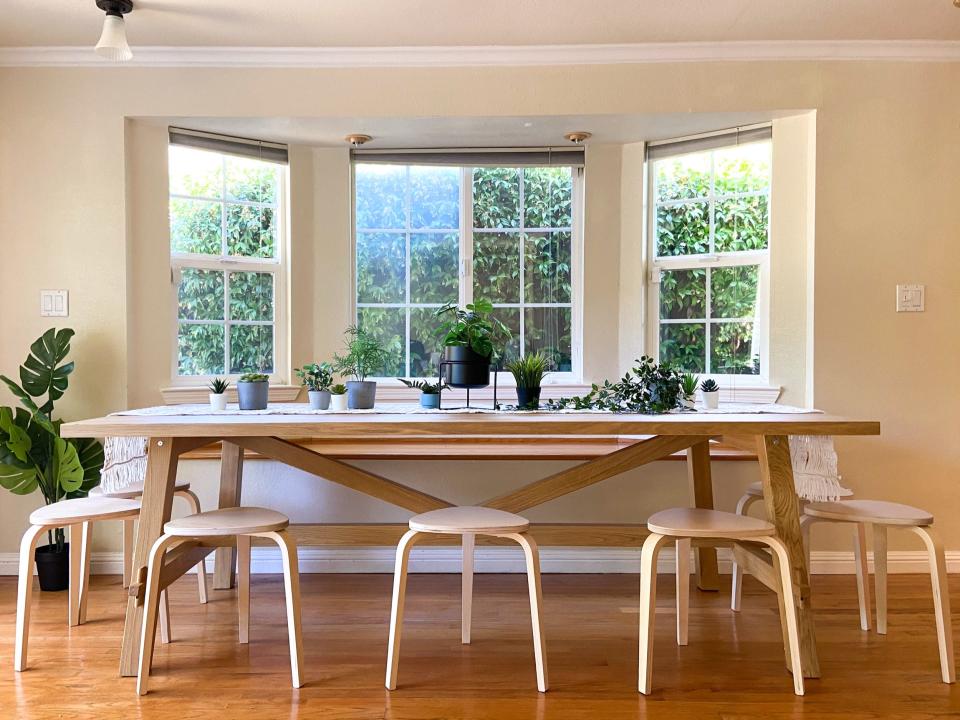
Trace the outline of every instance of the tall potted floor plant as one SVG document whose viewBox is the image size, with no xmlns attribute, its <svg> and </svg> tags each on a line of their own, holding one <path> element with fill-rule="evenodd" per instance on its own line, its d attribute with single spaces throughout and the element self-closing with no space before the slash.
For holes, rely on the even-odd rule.
<svg viewBox="0 0 960 720">
<path fill-rule="evenodd" d="M 64 362 L 70 350 L 70 341 L 74 334 L 73 329 L 49 329 L 31 345 L 29 354 L 19 369 L 19 383 L 4 375 L 0 379 L 19 401 L 21 408 L 0 407 L 0 486 L 18 495 L 27 495 L 39 489 L 46 505 L 65 499 L 84 496 L 99 483 L 104 457 L 102 444 L 93 439 L 65 439 L 60 437 L 61 420 L 54 417 L 54 403 L 66 392 L 70 375 L 74 369 L 74 362 Z M 48 533 L 48 544 L 34 550 L 41 590 L 65 590 L 69 584 L 69 547 L 62 527 Z"/>
<path fill-rule="evenodd" d="M 345 332 L 348 338 L 344 354 L 334 355 L 334 367 L 339 374 L 353 376 L 353 380 L 347 382 L 348 409 L 372 409 L 375 404 L 377 383 L 366 379 L 378 371 L 382 371 L 389 359 L 389 354 L 378 340 L 358 326 L 350 326 Z"/>
<path fill-rule="evenodd" d="M 489 300 L 479 299 L 461 309 L 454 303 L 449 303 L 437 310 L 436 315 L 443 320 L 440 330 L 444 351 L 444 381 L 452 387 L 473 389 L 486 387 L 490 381 L 490 366 L 498 349 L 510 338 L 510 331 L 502 322 L 492 317 L 493 305 Z"/>
</svg>

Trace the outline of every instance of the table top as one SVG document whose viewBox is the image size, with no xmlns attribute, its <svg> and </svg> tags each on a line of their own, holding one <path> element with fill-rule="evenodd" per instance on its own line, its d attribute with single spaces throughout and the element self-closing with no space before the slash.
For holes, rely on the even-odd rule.
<svg viewBox="0 0 960 720">
<path fill-rule="evenodd" d="M 407 414 L 243 415 L 158 416 L 116 415 L 67 423 L 61 426 L 62 437 L 132 436 L 209 438 L 244 437 L 302 438 L 307 437 L 418 437 L 464 435 L 487 436 L 510 435 L 684 435 L 707 436 L 738 435 L 879 435 L 879 421 L 851 419 L 823 414 L 707 414 L 685 413 L 658 415 L 587 413 L 504 413 L 467 414 Z"/>
</svg>

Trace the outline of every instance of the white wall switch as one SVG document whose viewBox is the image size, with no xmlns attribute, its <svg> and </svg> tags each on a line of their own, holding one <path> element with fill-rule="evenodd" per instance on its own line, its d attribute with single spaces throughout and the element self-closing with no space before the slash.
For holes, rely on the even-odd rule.
<svg viewBox="0 0 960 720">
<path fill-rule="evenodd" d="M 897 285 L 897 303 L 896 308 L 897 312 L 923 312 L 925 308 L 924 305 L 924 296 L 925 286 L 918 284 Z"/>
<path fill-rule="evenodd" d="M 63 317 L 69 316 L 68 297 L 68 290 L 40 290 L 40 316 Z"/>
</svg>

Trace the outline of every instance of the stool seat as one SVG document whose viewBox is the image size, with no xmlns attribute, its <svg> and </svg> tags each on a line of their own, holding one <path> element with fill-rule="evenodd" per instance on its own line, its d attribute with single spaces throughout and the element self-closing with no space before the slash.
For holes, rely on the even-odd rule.
<svg viewBox="0 0 960 720">
<path fill-rule="evenodd" d="M 675 537 L 745 538 L 755 536 L 759 537 L 775 535 L 775 528 L 771 523 L 756 518 L 715 510 L 699 508 L 674 508 L 657 512 L 648 518 L 647 527 L 651 533 Z"/>
<path fill-rule="evenodd" d="M 750 496 L 759 497 L 763 497 L 763 489 L 761 481 L 757 481 L 752 483 L 745 489 L 744 494 Z"/>
<path fill-rule="evenodd" d="M 243 535 L 281 531 L 289 527 L 289 517 L 279 512 L 265 508 L 253 507 L 234 507 L 207 511 L 168 521 L 164 527 L 165 535 L 180 537 L 197 537 Z"/>
<path fill-rule="evenodd" d="M 933 516 L 925 511 L 908 505 L 891 502 L 871 500 L 845 500 L 843 501 L 809 503 L 804 508 L 804 513 L 810 517 L 837 521 L 875 524 L 909 526 L 925 526 L 933 524 Z"/>
<path fill-rule="evenodd" d="M 409 526 L 411 530 L 429 533 L 465 533 L 496 534 L 523 533 L 529 529 L 529 521 L 521 516 L 492 508 L 473 506 L 461 506 L 438 509 L 417 515 L 410 519 Z"/>
<path fill-rule="evenodd" d="M 139 498 L 143 493 L 145 483 L 141 480 L 127 485 L 123 489 L 116 492 L 107 493 L 101 485 L 98 485 L 89 492 L 89 496 L 100 496 L 118 498 Z M 176 492 L 185 491 L 190 489 L 190 483 L 185 480 L 176 480 L 174 488 Z"/>
<path fill-rule="evenodd" d="M 140 501 L 100 496 L 63 500 L 40 508 L 32 512 L 29 518 L 30 525 L 45 526 L 55 526 L 72 525 L 89 521 L 115 519 L 137 516 L 140 511 Z"/>
</svg>

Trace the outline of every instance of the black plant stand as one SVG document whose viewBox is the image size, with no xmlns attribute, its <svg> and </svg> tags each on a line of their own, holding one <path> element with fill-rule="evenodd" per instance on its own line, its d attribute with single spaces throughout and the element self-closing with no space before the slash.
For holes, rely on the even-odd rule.
<svg viewBox="0 0 960 720">
<path fill-rule="evenodd" d="M 442 397 L 444 381 L 444 368 L 449 365 L 456 365 L 471 364 L 471 361 L 465 361 L 441 359 L 439 362 L 438 375 L 438 404 L 437 409 L 442 409 Z M 497 379 L 499 367 L 492 368 L 494 393 L 493 398 L 493 410 L 499 409 L 497 395 Z M 459 408 L 445 408 L 448 409 L 465 409 L 473 407 L 470 403 L 470 388 L 466 387 L 466 405 Z"/>
</svg>

